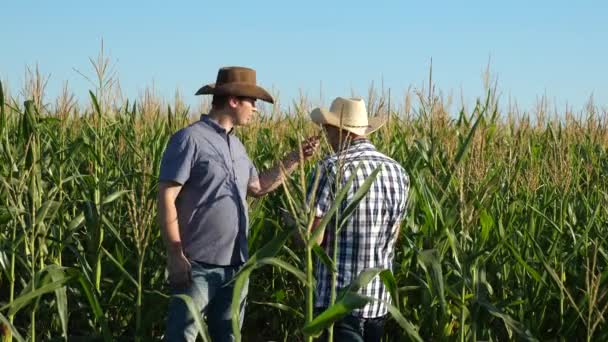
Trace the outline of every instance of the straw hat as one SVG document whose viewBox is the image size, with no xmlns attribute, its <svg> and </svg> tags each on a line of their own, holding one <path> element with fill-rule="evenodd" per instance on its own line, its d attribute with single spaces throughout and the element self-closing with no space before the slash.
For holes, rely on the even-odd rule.
<svg viewBox="0 0 608 342">
<path fill-rule="evenodd" d="M 325 124 L 341 128 L 361 136 L 367 135 L 375 131 L 379 128 L 386 122 L 386 118 L 379 116 L 368 118 L 365 102 L 360 98 L 346 98 L 338 97 L 332 103 L 329 110 L 321 108 L 314 109 L 310 114 L 312 121 L 320 125 Z"/>
</svg>

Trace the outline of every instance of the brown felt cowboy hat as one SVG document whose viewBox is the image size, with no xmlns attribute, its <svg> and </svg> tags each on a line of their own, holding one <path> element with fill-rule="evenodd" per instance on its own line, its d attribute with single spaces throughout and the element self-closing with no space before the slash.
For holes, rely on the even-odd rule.
<svg viewBox="0 0 608 342">
<path fill-rule="evenodd" d="M 332 103 L 329 109 L 317 108 L 313 110 L 310 114 L 312 121 L 321 125 L 325 124 L 341 128 L 361 136 L 370 134 L 380 128 L 386 121 L 386 117 L 379 116 L 368 118 L 365 102 L 360 98 L 346 98 L 338 97 Z"/>
<path fill-rule="evenodd" d="M 256 71 L 252 69 L 244 67 L 223 67 L 218 72 L 216 82 L 202 87 L 196 92 L 196 95 L 202 95 L 206 94 L 217 95 L 226 95 L 250 97 L 262 100 L 270 103 L 274 103 L 274 100 L 270 94 L 264 89 L 256 85 Z"/>
</svg>

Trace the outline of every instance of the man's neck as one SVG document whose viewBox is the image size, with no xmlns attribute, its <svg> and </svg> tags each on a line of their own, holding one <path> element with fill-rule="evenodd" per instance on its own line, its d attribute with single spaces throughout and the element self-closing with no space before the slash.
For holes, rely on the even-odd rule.
<svg viewBox="0 0 608 342">
<path fill-rule="evenodd" d="M 341 148 L 335 149 L 340 146 L 334 146 L 333 148 L 336 153 L 339 153 L 343 151 L 348 149 L 354 142 L 356 142 L 367 139 L 366 136 L 356 136 L 350 135 L 346 137 L 345 136 L 345 140 L 341 142 L 342 144 Z"/>
<path fill-rule="evenodd" d="M 228 113 L 224 112 L 220 110 L 215 110 L 211 109 L 208 115 L 211 119 L 215 121 L 227 131 L 225 132 L 230 132 L 234 126 L 234 121 L 232 115 Z"/>
</svg>

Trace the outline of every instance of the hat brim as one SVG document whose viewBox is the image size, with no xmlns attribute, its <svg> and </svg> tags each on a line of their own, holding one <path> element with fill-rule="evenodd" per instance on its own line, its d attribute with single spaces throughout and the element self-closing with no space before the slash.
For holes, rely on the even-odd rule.
<svg viewBox="0 0 608 342">
<path fill-rule="evenodd" d="M 311 120 L 320 125 L 330 125 L 336 127 L 340 127 L 345 130 L 361 136 L 368 135 L 374 132 L 380 128 L 386 123 L 387 119 L 385 116 L 368 117 L 368 126 L 352 126 L 346 125 L 340 122 L 340 115 L 338 114 L 322 108 L 315 108 L 310 114 Z"/>
<path fill-rule="evenodd" d="M 203 86 L 194 95 L 226 95 L 250 97 L 274 104 L 274 98 L 263 88 L 249 83 L 243 83 L 235 82 L 233 83 L 229 83 L 218 86 L 214 83 Z"/>
</svg>

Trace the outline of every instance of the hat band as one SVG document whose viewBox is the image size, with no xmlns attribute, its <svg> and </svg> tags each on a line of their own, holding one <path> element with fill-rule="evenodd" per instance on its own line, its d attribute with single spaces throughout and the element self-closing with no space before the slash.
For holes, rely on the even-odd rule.
<svg viewBox="0 0 608 342">
<path fill-rule="evenodd" d="M 366 128 L 370 127 L 370 125 L 356 126 L 354 125 L 342 124 L 342 127 L 355 128 Z"/>
</svg>

